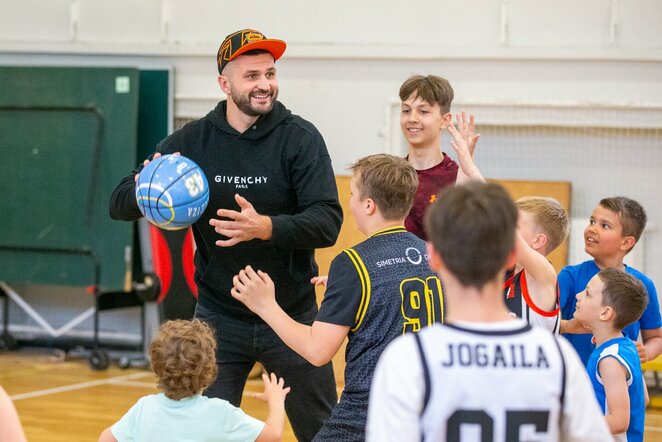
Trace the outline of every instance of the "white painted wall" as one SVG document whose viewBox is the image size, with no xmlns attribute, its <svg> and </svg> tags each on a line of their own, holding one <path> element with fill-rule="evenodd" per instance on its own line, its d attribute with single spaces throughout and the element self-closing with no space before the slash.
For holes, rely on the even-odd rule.
<svg viewBox="0 0 662 442">
<path fill-rule="evenodd" d="M 400 83 L 413 73 L 442 75 L 450 80 L 457 94 L 454 110 L 467 109 L 476 112 L 477 121 L 493 125 L 525 123 L 552 106 L 555 125 L 600 124 L 633 124 L 651 128 L 662 127 L 662 0 L 394 0 L 276 1 L 203 0 L 0 0 L 0 65 L 125 65 L 145 67 L 175 67 L 175 117 L 202 117 L 222 96 L 216 83 L 215 55 L 221 40 L 232 31 L 254 26 L 270 37 L 286 39 L 289 48 L 278 64 L 282 101 L 295 112 L 314 122 L 326 139 L 338 174 L 361 155 L 400 148 L 397 125 L 389 126 Z M 659 186 L 657 175 L 662 167 L 662 141 L 655 134 L 646 146 L 625 142 L 607 153 L 599 146 L 566 146 L 544 165 L 539 162 L 542 153 L 549 155 L 550 144 L 532 142 L 525 155 L 511 147 L 508 140 L 497 143 L 483 138 L 476 158 L 488 176 L 515 179 L 567 179 L 573 181 L 573 218 L 586 218 L 599 198 L 621 192 L 640 200 L 648 210 L 651 224 L 662 225 L 662 205 L 658 202 Z M 645 272 L 650 274 L 658 286 L 662 285 L 662 270 L 653 266 L 662 260 L 662 237 L 655 228 L 647 236 Z M 573 149 L 579 149 L 593 161 L 588 174 L 586 163 L 572 163 Z M 596 104 L 609 106 L 605 114 L 586 115 Z M 640 160 L 620 163 L 615 152 Z M 517 168 L 503 158 L 517 159 Z M 512 102 L 530 106 L 517 108 Z"/>
</svg>

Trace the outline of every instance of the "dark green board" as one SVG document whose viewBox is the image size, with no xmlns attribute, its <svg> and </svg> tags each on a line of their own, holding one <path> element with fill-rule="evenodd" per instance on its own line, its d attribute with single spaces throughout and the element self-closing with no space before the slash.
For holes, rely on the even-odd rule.
<svg viewBox="0 0 662 442">
<path fill-rule="evenodd" d="M 170 74 L 168 70 L 144 70 L 140 69 L 140 76 L 139 118 L 138 133 L 137 158 L 140 162 L 153 153 L 157 144 L 169 134 L 169 106 L 170 102 L 169 89 L 169 76 Z"/>
<path fill-rule="evenodd" d="M 46 68 L 0 67 L 0 152 L 3 169 L 0 178 L 0 281 L 88 286 L 95 282 L 95 261 L 99 267 L 101 288 L 116 289 L 123 287 L 125 270 L 125 247 L 133 244 L 133 224 L 114 221 L 108 217 L 108 198 L 118 181 L 135 167 L 139 98 L 139 70 L 124 68 Z"/>
</svg>

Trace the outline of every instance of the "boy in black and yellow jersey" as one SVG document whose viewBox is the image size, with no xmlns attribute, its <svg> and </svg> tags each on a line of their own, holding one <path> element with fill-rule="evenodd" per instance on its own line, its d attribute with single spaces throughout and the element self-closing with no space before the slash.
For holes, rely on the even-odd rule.
<svg viewBox="0 0 662 442">
<path fill-rule="evenodd" d="M 404 229 L 404 220 L 410 209 L 418 182 L 416 171 L 405 159 L 385 154 L 379 154 L 362 158 L 351 166 L 352 173 L 350 208 L 359 230 L 369 238 L 336 256 L 331 265 L 326 293 L 314 323 L 309 326 L 294 321 L 280 308 L 275 299 L 276 288 L 268 274 L 249 266 L 234 277 L 232 295 L 268 323 L 286 344 L 314 365 L 322 365 L 330 361 L 347 336 L 345 379 L 345 388 L 338 404 L 314 440 L 364 440 L 370 386 L 375 365 L 386 345 L 398 336 L 444 320 L 444 307 L 441 285 L 438 278 L 429 268 L 425 242 Z"/>
</svg>

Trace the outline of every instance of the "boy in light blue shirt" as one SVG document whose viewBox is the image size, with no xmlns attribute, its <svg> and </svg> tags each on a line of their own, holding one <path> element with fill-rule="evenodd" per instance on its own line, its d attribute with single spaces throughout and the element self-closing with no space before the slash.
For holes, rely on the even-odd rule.
<svg viewBox="0 0 662 442">
<path fill-rule="evenodd" d="M 216 342 L 211 327 L 197 319 L 190 321 L 180 320 L 164 322 L 158 335 L 150 347 L 150 356 L 152 367 L 158 378 L 158 386 L 162 393 L 149 395 L 142 398 L 115 424 L 102 432 L 99 442 L 148 441 L 277 441 L 282 439 L 284 416 L 284 400 L 290 388 L 284 388 L 283 378 L 278 379 L 273 373 L 269 376 L 262 374 L 265 385 L 265 392 L 256 396 L 269 404 L 269 412 L 266 423 L 247 415 L 240 409 L 221 399 L 202 396 L 201 392 L 215 379 L 217 372 L 216 355 Z"/>
</svg>

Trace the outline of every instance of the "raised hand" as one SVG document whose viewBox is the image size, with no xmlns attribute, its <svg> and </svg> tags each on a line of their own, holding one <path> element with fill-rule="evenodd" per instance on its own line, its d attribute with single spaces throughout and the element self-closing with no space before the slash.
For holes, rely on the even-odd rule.
<svg viewBox="0 0 662 442">
<path fill-rule="evenodd" d="M 470 155 L 473 158 L 475 151 L 476 145 L 481 135 L 475 133 L 475 126 L 474 115 L 470 114 L 468 120 L 465 112 L 463 112 L 456 114 L 456 122 L 458 130 L 461 136 L 465 140 Z"/>
<path fill-rule="evenodd" d="M 230 239 L 225 240 L 216 240 L 215 245 L 222 247 L 227 247 L 232 246 L 240 242 L 256 239 L 267 240 L 271 238 L 272 232 L 272 225 L 270 217 L 261 215 L 257 212 L 249 201 L 235 193 L 235 199 L 241 210 L 240 212 L 231 210 L 221 209 L 217 210 L 217 215 L 222 218 L 229 218 L 229 220 L 224 220 L 212 218 L 209 222 L 217 233 L 222 234 Z"/>
<path fill-rule="evenodd" d="M 262 373 L 262 377 L 265 389 L 263 393 L 255 393 L 251 396 L 257 399 L 267 402 L 273 401 L 282 403 L 287 395 L 290 391 L 290 387 L 284 387 L 284 378 L 279 378 L 273 373 L 270 374 Z"/>
<path fill-rule="evenodd" d="M 461 173 L 458 173 L 458 183 L 464 182 L 468 180 L 477 180 L 484 181 L 484 179 L 478 168 L 474 162 L 471 155 L 466 141 L 458 130 L 452 124 L 447 127 L 452 137 L 451 144 L 457 155 Z"/>
</svg>

